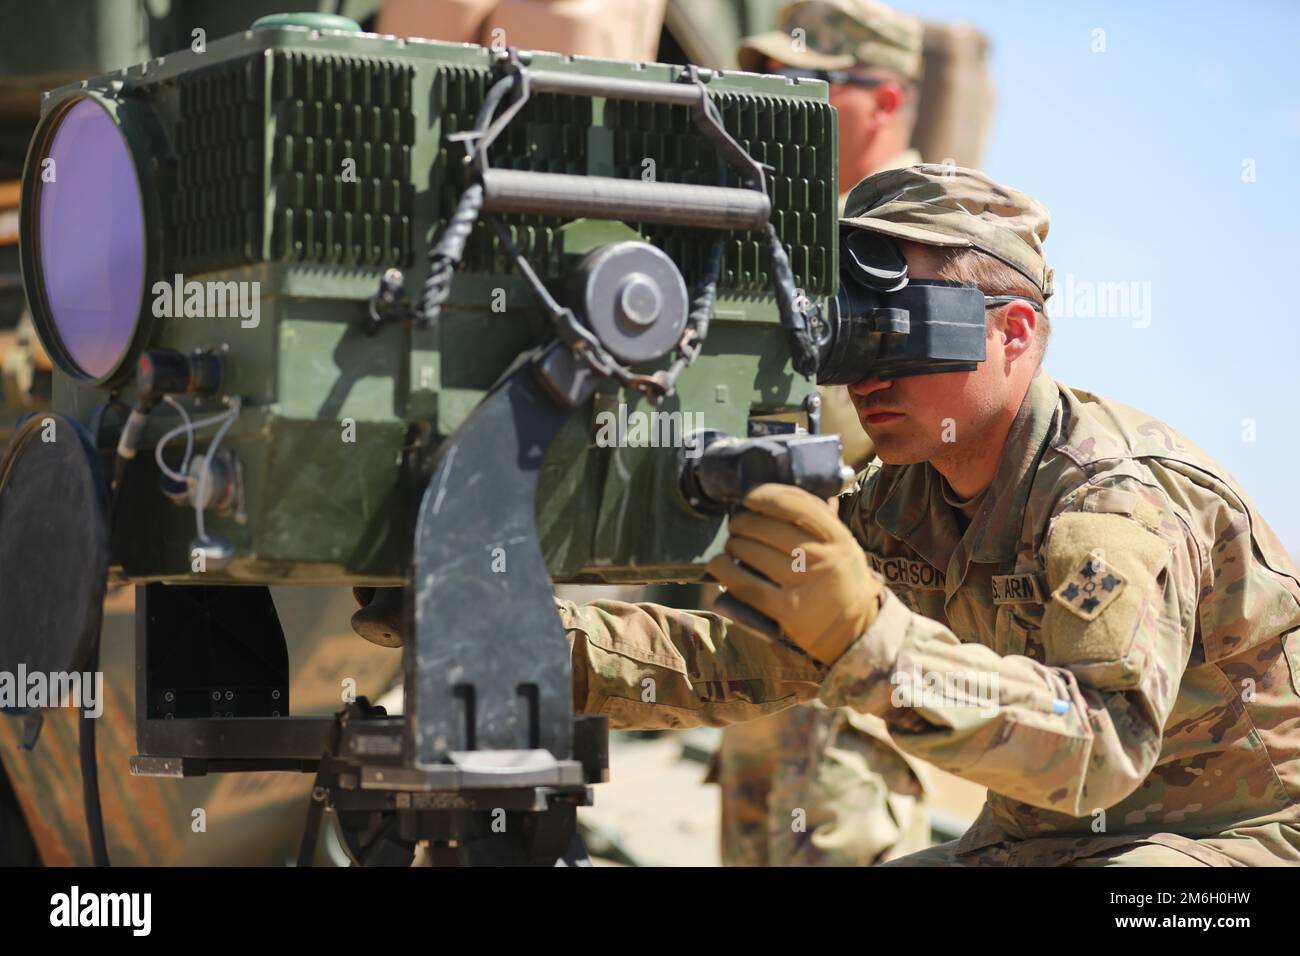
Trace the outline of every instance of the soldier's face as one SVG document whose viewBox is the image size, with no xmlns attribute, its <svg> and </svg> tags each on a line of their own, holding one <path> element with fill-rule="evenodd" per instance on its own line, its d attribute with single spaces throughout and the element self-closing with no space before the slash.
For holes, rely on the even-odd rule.
<svg viewBox="0 0 1300 956">
<path fill-rule="evenodd" d="M 987 358 L 973 371 L 918 375 L 885 381 L 871 376 L 848 387 L 849 393 L 863 427 L 874 443 L 877 454 L 885 464 L 909 464 L 938 459 L 960 458 L 964 450 L 976 447 L 999 422 L 1005 421 L 1006 409 L 1013 402 L 1018 405 L 1002 335 L 990 333 L 987 338 Z M 938 260 L 928 247 L 907 243 L 903 247 L 913 279 L 938 279 Z"/>
<path fill-rule="evenodd" d="M 858 164 L 856 157 L 865 152 L 870 143 L 870 139 L 883 122 L 882 113 L 877 104 L 877 90 L 868 88 L 856 87 L 845 84 L 830 84 L 828 95 L 829 102 L 837 110 L 839 139 L 839 162 L 841 168 L 854 169 Z M 841 189 L 849 189 L 853 183 L 841 183 Z"/>
</svg>

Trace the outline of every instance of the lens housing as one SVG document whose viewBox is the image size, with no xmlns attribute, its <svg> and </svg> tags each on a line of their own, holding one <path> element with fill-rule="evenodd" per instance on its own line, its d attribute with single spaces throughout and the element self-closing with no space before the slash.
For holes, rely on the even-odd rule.
<svg viewBox="0 0 1300 956">
<path fill-rule="evenodd" d="M 69 91 L 44 113 L 29 149 L 23 176 L 20 251 L 24 287 L 41 341 L 60 370 L 84 384 L 101 385 L 127 377 L 153 323 L 146 296 L 159 270 L 161 207 L 154 158 L 163 154 L 161 134 L 149 108 L 124 96 L 108 96 L 92 90 Z"/>
</svg>

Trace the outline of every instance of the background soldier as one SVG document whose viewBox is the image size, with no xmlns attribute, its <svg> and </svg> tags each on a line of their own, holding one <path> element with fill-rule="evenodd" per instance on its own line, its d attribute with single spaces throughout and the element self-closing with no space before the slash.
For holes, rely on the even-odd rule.
<svg viewBox="0 0 1300 956">
<path fill-rule="evenodd" d="M 846 709 L 831 710 L 816 704 L 792 708 L 761 720 L 725 728 L 712 776 L 721 788 L 721 856 L 726 865 L 869 864 L 928 846 L 930 824 L 925 809 L 923 769 L 892 744 L 881 720 Z M 743 39 L 736 54 L 742 69 L 824 79 L 830 84 L 830 100 L 838 115 L 841 211 L 850 189 L 861 179 L 879 170 L 919 164 L 921 154 L 908 147 L 916 120 L 922 70 L 923 24 L 917 19 L 870 0 L 800 0 L 781 9 L 778 30 Z M 845 459 L 860 470 L 870 460 L 873 450 L 844 387 L 823 387 L 823 430 L 842 434 Z"/>
<path fill-rule="evenodd" d="M 918 19 L 871 0 L 797 0 L 781 9 L 778 29 L 742 39 L 736 55 L 742 69 L 826 80 L 830 86 L 829 97 L 838 114 L 839 135 L 838 168 L 841 190 L 841 211 L 849 189 L 864 177 L 880 170 L 913 165 L 922 161 L 919 153 L 909 147 L 917 117 L 922 68 L 924 26 Z"/>
</svg>

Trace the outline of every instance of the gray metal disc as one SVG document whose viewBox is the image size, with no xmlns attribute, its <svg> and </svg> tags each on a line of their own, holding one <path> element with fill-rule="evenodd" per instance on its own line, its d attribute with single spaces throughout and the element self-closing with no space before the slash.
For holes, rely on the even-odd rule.
<svg viewBox="0 0 1300 956">
<path fill-rule="evenodd" d="M 585 258 L 576 275 L 580 308 L 588 326 L 612 354 L 625 363 L 647 362 L 665 355 L 676 346 L 686 323 L 689 305 L 685 283 L 674 261 L 658 248 L 645 242 L 623 241 L 596 249 Z"/>
</svg>

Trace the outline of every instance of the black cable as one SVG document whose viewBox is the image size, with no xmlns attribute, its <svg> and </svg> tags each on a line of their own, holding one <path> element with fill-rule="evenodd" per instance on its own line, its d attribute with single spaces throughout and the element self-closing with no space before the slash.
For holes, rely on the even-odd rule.
<svg viewBox="0 0 1300 956">
<path fill-rule="evenodd" d="M 768 223 L 765 230 L 769 245 L 771 260 L 773 287 L 782 327 L 786 329 L 790 340 L 792 365 L 797 373 L 809 378 L 816 374 L 819 358 L 818 349 L 808 324 L 808 318 L 797 305 L 793 271 L 783 245 L 773 225 Z"/>
<path fill-rule="evenodd" d="M 94 864 L 97 868 L 110 866 L 99 791 L 96 749 L 95 744 L 95 719 L 86 715 L 83 707 L 79 722 L 79 745 L 84 805 L 89 839 Z M 89 671 L 93 674 L 99 668 L 99 644 L 97 636 L 89 661 Z"/>
<path fill-rule="evenodd" d="M 463 257 L 466 245 L 481 211 L 484 198 L 482 183 L 472 183 L 461 195 L 457 207 L 438 242 L 432 249 L 429 256 L 430 266 L 417 314 L 424 328 L 432 329 L 437 321 L 441 308 L 449 298 L 455 269 Z"/>
<path fill-rule="evenodd" d="M 431 248 L 429 254 L 429 271 L 416 312 L 419 323 L 425 329 L 433 329 L 449 296 L 455 271 L 463 258 L 468 241 L 481 212 L 485 197 L 482 181 L 478 179 L 470 183 L 461 193 L 456 208 L 438 240 Z M 497 79 L 480 104 L 473 131 L 462 135 L 467 147 L 467 159 L 477 166 L 479 174 L 486 166 L 486 150 L 497 133 L 488 134 L 494 115 L 507 94 L 515 87 L 517 80 L 513 74 Z"/>
<path fill-rule="evenodd" d="M 98 781 L 98 772 L 94 718 L 86 716 L 83 708 L 79 721 L 79 758 L 82 777 L 84 810 L 93 862 L 96 867 L 110 867 Z M 114 460 L 114 472 L 109 491 L 109 525 L 110 537 L 116 524 L 117 506 L 128 460 L 115 453 Z M 99 439 L 104 417 L 113 405 L 127 407 L 114 396 L 96 408 L 91 417 L 91 435 L 95 447 L 99 447 Z M 102 617 L 100 617 L 100 631 L 94 635 L 89 656 L 88 669 L 92 675 L 99 669 L 100 645 L 102 634 Z"/>
<path fill-rule="evenodd" d="M 676 382 L 683 371 L 697 359 L 708 335 L 722 269 L 723 244 L 720 238 L 712 246 L 704 275 L 696 289 L 682 339 L 679 345 L 679 354 L 666 373 L 661 373 L 666 395 L 674 392 Z"/>
<path fill-rule="evenodd" d="M 707 339 L 722 271 L 723 243 L 720 239 L 713 243 L 708 257 L 705 273 L 695 291 L 685 328 L 692 331 L 695 344 L 699 346 Z"/>
</svg>

